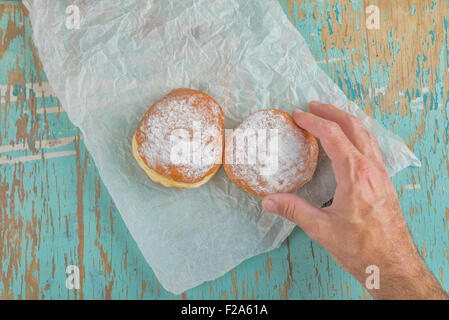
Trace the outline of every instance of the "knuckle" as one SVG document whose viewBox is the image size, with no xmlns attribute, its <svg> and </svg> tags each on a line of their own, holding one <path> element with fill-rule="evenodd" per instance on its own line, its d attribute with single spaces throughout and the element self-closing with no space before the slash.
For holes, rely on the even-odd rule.
<svg viewBox="0 0 449 320">
<path fill-rule="evenodd" d="M 296 213 L 296 208 L 294 204 L 290 201 L 283 206 L 282 210 L 283 216 L 287 219 L 294 222 Z"/>
<path fill-rule="evenodd" d="M 368 140 L 370 141 L 372 146 L 374 147 L 378 147 L 378 142 L 376 136 L 371 133 L 367 131 Z"/>
<path fill-rule="evenodd" d="M 340 134 L 341 133 L 341 129 L 339 125 L 338 124 L 334 122 L 328 121 L 326 124 L 326 131 L 329 136 L 335 136 Z"/>
<path fill-rule="evenodd" d="M 367 131 L 366 133 L 370 141 L 378 142 L 377 141 L 376 137 L 371 133 L 372 132 Z"/>
<path fill-rule="evenodd" d="M 354 161 L 354 167 L 357 174 L 361 176 L 366 176 L 371 175 L 373 171 L 373 167 L 371 164 L 368 160 L 361 157 L 357 157 Z"/>
<path fill-rule="evenodd" d="M 348 124 L 354 128 L 360 128 L 364 127 L 363 124 L 363 122 L 358 118 L 352 115 L 349 115 L 347 119 Z"/>
</svg>

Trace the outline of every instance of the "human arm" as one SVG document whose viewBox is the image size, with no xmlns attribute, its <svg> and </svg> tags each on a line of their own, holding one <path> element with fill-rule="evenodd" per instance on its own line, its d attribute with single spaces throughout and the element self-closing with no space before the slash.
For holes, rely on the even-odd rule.
<svg viewBox="0 0 449 320">
<path fill-rule="evenodd" d="M 263 206 L 266 211 L 281 215 L 294 222 L 312 238 L 323 246 L 343 269 L 350 273 L 364 286 L 367 275 L 365 270 L 369 266 L 377 266 L 380 272 L 380 289 L 367 289 L 374 299 L 448 299 L 447 295 L 433 276 L 424 263 L 415 247 L 405 221 L 396 191 L 385 168 L 375 137 L 366 130 L 360 120 L 331 105 L 316 103 L 310 103 L 310 113 L 298 111 L 293 112 L 293 117 L 298 126 L 307 130 L 319 139 L 323 148 L 331 160 L 337 184 L 336 192 L 331 206 L 326 208 L 316 208 L 303 199 L 291 194 L 274 194 L 263 198 Z"/>
</svg>

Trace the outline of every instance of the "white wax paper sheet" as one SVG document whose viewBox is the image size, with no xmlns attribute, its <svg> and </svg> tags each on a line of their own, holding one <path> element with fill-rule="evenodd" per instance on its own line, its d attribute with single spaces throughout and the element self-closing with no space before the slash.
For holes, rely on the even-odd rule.
<svg viewBox="0 0 449 320">
<path fill-rule="evenodd" d="M 393 174 L 410 165 L 419 165 L 419 161 L 400 139 L 380 126 L 357 108 L 316 64 L 303 38 L 291 24 L 276 0 L 95 0 L 26 0 L 33 29 L 33 37 L 48 79 L 72 122 L 83 130 L 85 143 L 97 166 L 103 181 L 140 249 L 161 283 L 169 291 L 178 294 L 203 282 L 219 277 L 246 259 L 278 247 L 291 232 L 295 225 L 280 217 L 264 212 L 261 207 L 261 200 L 237 188 L 226 176 L 222 168 L 208 184 L 198 189 L 182 190 L 165 188 L 152 182 L 143 172 L 132 156 L 131 141 L 138 122 L 150 105 L 174 88 L 186 87 L 204 91 L 217 100 L 224 110 L 226 128 L 234 127 L 252 112 L 273 107 L 291 111 L 295 108 L 306 108 L 309 101 L 318 100 L 333 104 L 363 119 L 366 126 L 378 139 L 389 173 Z M 296 193 L 318 206 L 331 199 L 336 188 L 330 161 L 321 149 L 318 168 L 313 180 Z M 80 15 L 80 29 L 68 29 L 66 23 L 73 12 L 65 9 L 70 5 L 78 6 Z"/>
</svg>

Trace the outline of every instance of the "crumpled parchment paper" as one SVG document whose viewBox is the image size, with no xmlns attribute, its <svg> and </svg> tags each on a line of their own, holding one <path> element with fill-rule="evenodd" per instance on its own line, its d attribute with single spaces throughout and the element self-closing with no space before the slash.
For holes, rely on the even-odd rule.
<svg viewBox="0 0 449 320">
<path fill-rule="evenodd" d="M 82 130 L 87 148 L 95 161 L 103 181 L 139 247 L 161 283 L 167 290 L 177 294 L 222 275 L 246 259 L 278 247 L 295 227 L 292 223 L 262 210 L 261 200 L 239 189 L 228 180 L 222 168 L 207 185 L 198 189 L 184 190 L 168 189 L 150 181 L 139 167 L 131 154 L 131 140 L 138 122 L 150 105 L 174 88 L 186 87 L 204 91 L 217 100 L 223 108 L 227 128 L 232 128 L 254 111 L 273 107 L 291 111 L 295 108 L 306 108 L 307 102 L 315 100 L 331 103 L 363 119 L 365 125 L 378 139 L 390 175 L 410 165 L 419 165 L 419 161 L 400 139 L 380 126 L 357 108 L 316 64 L 303 38 L 290 23 L 276 0 L 95 0 L 26 0 L 33 28 L 33 37 L 48 79 L 72 122 Z M 330 161 L 321 149 L 318 169 L 312 181 L 296 193 L 320 206 L 334 195 L 335 185 Z M 68 29 L 66 23 L 71 16 L 65 12 L 68 5 L 78 6 L 80 14 L 80 29 Z"/>
</svg>

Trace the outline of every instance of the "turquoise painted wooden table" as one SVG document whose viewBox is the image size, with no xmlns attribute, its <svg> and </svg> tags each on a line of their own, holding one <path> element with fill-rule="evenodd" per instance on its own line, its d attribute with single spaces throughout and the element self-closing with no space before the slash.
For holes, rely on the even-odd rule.
<svg viewBox="0 0 449 320">
<path fill-rule="evenodd" d="M 99 176 L 93 161 L 86 150 L 79 130 L 71 124 L 49 85 L 31 37 L 32 32 L 26 10 L 19 1 L 0 1 L 0 282 L 0 298 L 5 299 L 85 299 L 102 298 L 125 299 L 210 299 L 249 298 L 288 299 L 364 299 L 369 297 L 359 284 L 341 269 L 319 245 L 311 240 L 297 228 L 280 249 L 250 259 L 220 278 L 190 290 L 179 296 L 173 296 L 161 287 L 132 239 Z M 449 91 L 448 0 L 435 1 L 347 0 L 342 1 L 280 0 L 282 6 L 292 22 L 306 39 L 319 64 L 340 87 L 367 112 L 404 139 L 422 161 L 423 167 L 404 170 L 392 179 L 400 195 L 402 207 L 416 244 L 427 264 L 447 290 L 449 286 L 448 219 L 447 194 L 449 190 L 448 129 L 447 107 Z M 66 288 L 66 268 L 69 264 L 80 267 L 80 289 Z"/>
</svg>

